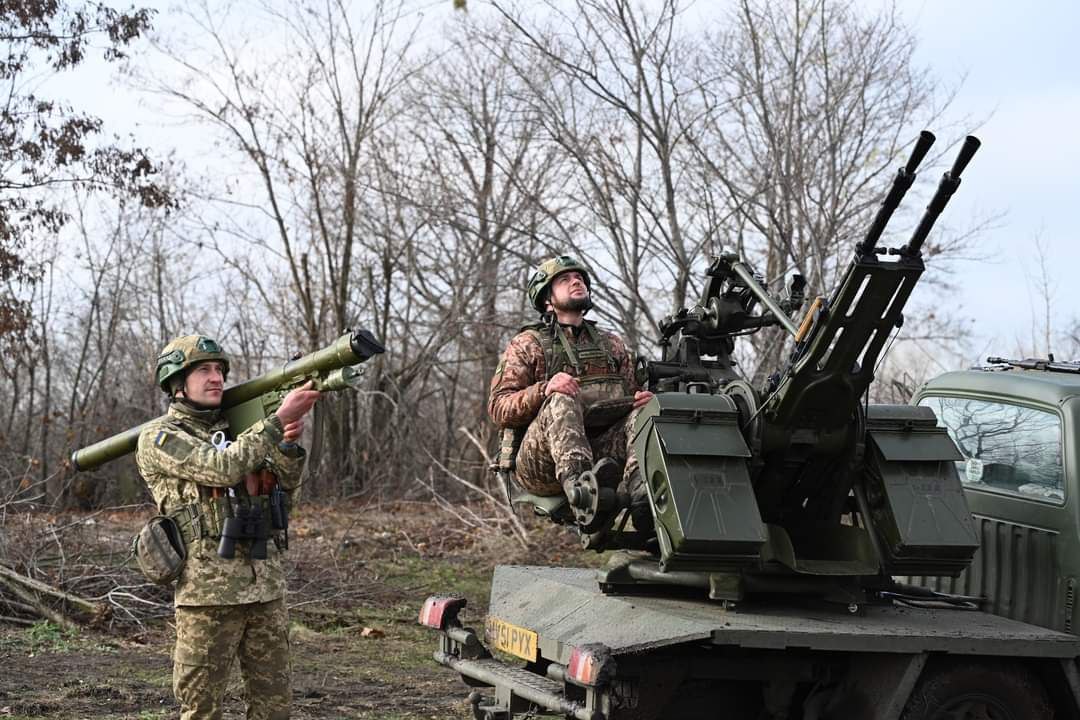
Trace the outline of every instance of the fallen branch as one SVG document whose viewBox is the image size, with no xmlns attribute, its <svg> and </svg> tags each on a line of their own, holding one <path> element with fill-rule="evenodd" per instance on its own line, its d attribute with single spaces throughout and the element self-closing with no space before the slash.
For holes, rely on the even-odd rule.
<svg viewBox="0 0 1080 720">
<path fill-rule="evenodd" d="M 0 584 L 4 585 L 25 603 L 33 608 L 35 613 L 41 617 L 65 628 L 74 629 L 78 625 L 64 615 L 53 610 L 39 601 L 36 595 L 31 591 L 13 581 L 5 575 L 0 575 Z"/>
<path fill-rule="evenodd" d="M 25 614 L 29 614 L 33 615 L 37 613 L 36 609 L 33 607 L 24 603 L 18 602 L 6 597 L 0 597 L 0 602 L 2 602 L 11 609 Z"/>
<path fill-rule="evenodd" d="M 26 626 L 33 626 L 37 621 L 24 618 L 0 615 L 0 622 L 15 624 Z"/>
<path fill-rule="evenodd" d="M 97 617 L 101 615 L 103 609 L 101 605 L 66 592 L 37 580 L 22 575 L 0 564 L 0 577 L 12 583 L 16 583 L 36 593 L 44 594 L 58 599 L 67 604 L 75 607 L 90 615 Z"/>
</svg>

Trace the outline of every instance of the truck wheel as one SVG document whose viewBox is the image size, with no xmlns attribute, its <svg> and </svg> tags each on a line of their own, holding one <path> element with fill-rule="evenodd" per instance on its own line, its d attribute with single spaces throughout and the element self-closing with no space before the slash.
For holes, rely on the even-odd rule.
<svg viewBox="0 0 1080 720">
<path fill-rule="evenodd" d="M 1051 720 L 1054 715 L 1045 687 L 1036 675 L 1023 665 L 1007 663 L 962 663 L 956 662 L 928 668 L 913 691 L 900 720 L 1027 720 L 1032 719 Z"/>
</svg>

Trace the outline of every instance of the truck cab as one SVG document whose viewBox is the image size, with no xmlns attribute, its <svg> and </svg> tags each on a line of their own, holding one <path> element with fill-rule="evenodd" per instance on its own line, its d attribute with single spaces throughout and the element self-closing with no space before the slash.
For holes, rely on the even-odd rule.
<svg viewBox="0 0 1080 720">
<path fill-rule="evenodd" d="M 924 577 L 911 580 L 944 592 L 985 597 L 984 611 L 1055 630 L 1077 634 L 1076 586 L 1080 570 L 1080 530 L 1077 480 L 1080 469 L 1080 365 L 1027 360 L 944 374 L 928 382 L 916 394 L 912 402 L 931 408 L 964 457 L 955 463 L 981 544 L 969 568 L 956 578 Z"/>
</svg>

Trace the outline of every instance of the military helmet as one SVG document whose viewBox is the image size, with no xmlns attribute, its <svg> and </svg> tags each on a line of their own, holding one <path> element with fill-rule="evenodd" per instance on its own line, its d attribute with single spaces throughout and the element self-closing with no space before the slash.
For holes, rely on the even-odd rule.
<svg viewBox="0 0 1080 720">
<path fill-rule="evenodd" d="M 200 335 L 187 335 L 173 339 L 162 350 L 157 359 L 155 375 L 157 384 L 169 395 L 173 394 L 172 386 L 175 380 L 181 380 L 188 369 L 199 363 L 209 361 L 220 361 L 223 366 L 223 375 L 227 377 L 229 370 L 229 360 L 216 341 L 208 337 Z"/>
<path fill-rule="evenodd" d="M 527 292 L 529 300 L 538 312 L 544 313 L 550 285 L 556 276 L 565 272 L 574 271 L 581 273 L 587 288 L 591 289 L 591 271 L 588 266 L 569 255 L 562 255 L 546 260 L 540 264 L 530 280 L 528 285 Z"/>
</svg>

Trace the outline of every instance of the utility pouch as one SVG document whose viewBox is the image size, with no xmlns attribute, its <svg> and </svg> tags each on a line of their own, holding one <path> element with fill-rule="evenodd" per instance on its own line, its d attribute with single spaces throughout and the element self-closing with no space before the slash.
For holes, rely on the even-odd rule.
<svg viewBox="0 0 1080 720">
<path fill-rule="evenodd" d="M 526 429 L 522 428 L 509 427 L 502 430 L 500 440 L 500 450 L 497 465 L 497 472 L 512 473 L 516 465 L 516 457 L 521 445 Z"/>
<path fill-rule="evenodd" d="M 271 523 L 271 529 L 275 531 L 287 531 L 288 527 L 289 505 L 289 501 L 288 494 L 278 486 L 275 485 L 269 496 Z"/>
<path fill-rule="evenodd" d="M 288 527 L 289 515 L 291 508 L 291 500 L 289 494 L 279 486 L 275 486 L 270 495 L 270 509 L 272 537 L 279 552 L 283 552 L 288 549 Z"/>
<path fill-rule="evenodd" d="M 144 576 L 151 582 L 164 585 L 173 582 L 180 574 L 186 561 L 186 547 L 179 528 L 173 518 L 158 515 L 152 518 L 144 525 L 133 540 L 133 551 L 140 569 Z"/>
<path fill-rule="evenodd" d="M 223 493 L 204 500 L 202 504 L 206 518 L 206 536 L 213 538 L 219 538 L 228 519 L 234 517 L 233 498 Z"/>
</svg>

